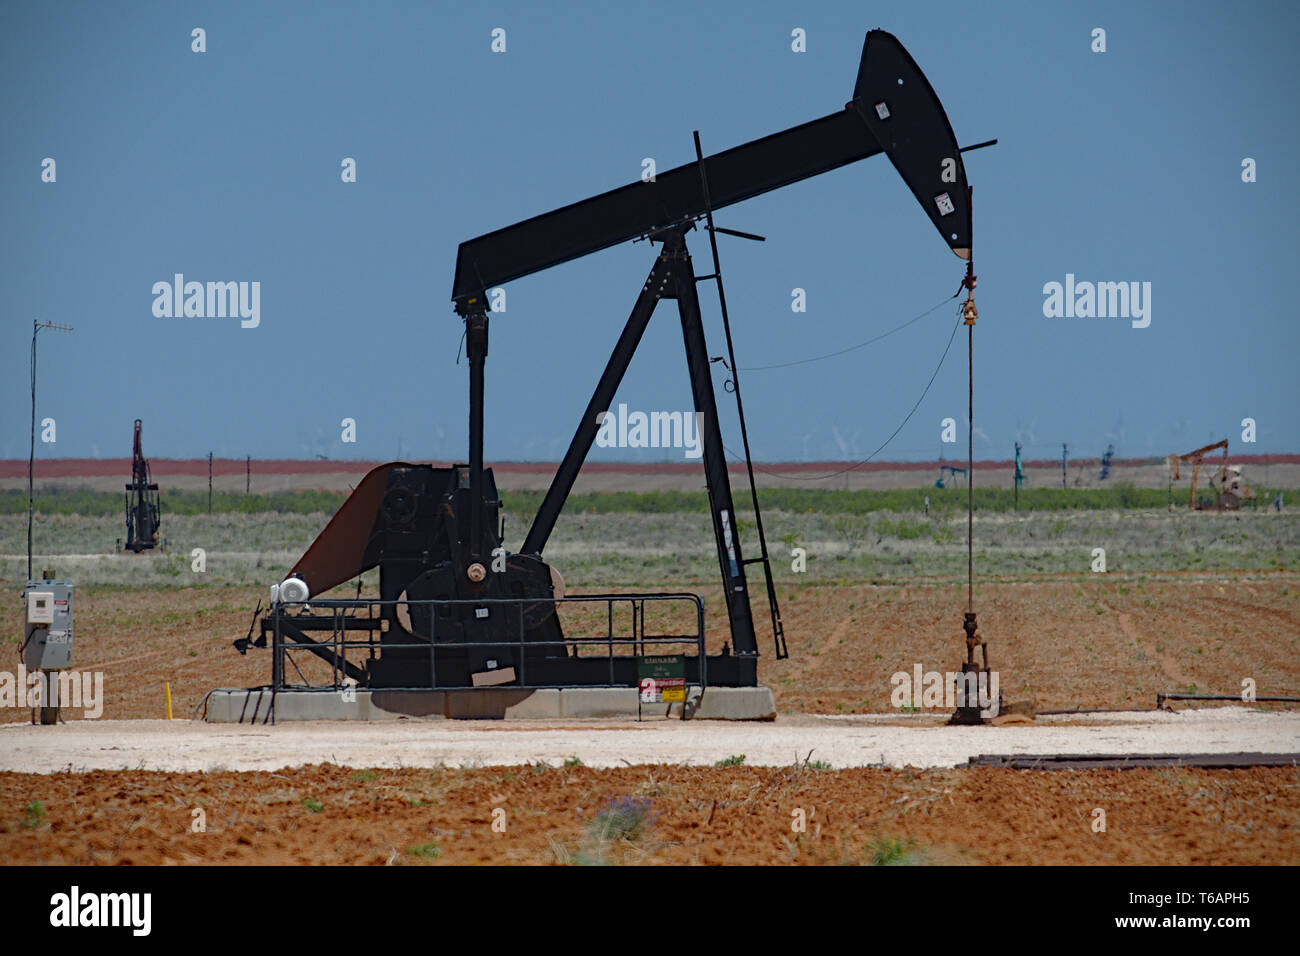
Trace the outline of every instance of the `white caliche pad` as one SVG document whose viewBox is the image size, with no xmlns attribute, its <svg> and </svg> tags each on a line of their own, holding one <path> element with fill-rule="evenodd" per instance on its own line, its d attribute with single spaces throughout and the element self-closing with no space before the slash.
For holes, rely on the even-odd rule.
<svg viewBox="0 0 1300 956">
<path fill-rule="evenodd" d="M 1189 711 L 1040 718 L 1034 725 L 947 727 L 924 715 L 910 720 L 894 715 L 845 717 L 791 716 L 764 723 L 623 718 L 583 721 L 460 721 L 415 719 L 379 722 L 312 721 L 266 725 L 215 725 L 185 720 L 75 721 L 59 726 L 0 725 L 0 771 L 49 773 L 101 769 L 136 769 L 166 771 L 265 770 L 326 762 L 350 767 L 410 767 L 516 765 L 541 761 L 557 764 L 576 754 L 591 768 L 654 763 L 708 765 L 743 752 L 746 765 L 787 766 L 810 755 L 837 768 L 874 765 L 952 768 L 982 754 L 1051 754 L 1286 753 L 1300 751 L 1300 712 L 1267 712 L 1239 706 Z"/>
</svg>

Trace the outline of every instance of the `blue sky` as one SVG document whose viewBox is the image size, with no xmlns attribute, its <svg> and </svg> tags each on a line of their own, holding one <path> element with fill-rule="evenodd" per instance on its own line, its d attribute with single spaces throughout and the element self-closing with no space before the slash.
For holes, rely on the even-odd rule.
<svg viewBox="0 0 1300 956">
<path fill-rule="evenodd" d="M 693 159 L 692 129 L 712 153 L 840 109 L 850 97 L 865 30 L 881 26 L 900 38 L 939 92 L 961 144 L 999 137 L 1000 146 L 970 154 L 980 321 L 976 331 L 976 457 L 1009 458 L 1018 439 L 1029 457 L 1098 456 L 1110 442 L 1121 457 L 1162 456 L 1227 436 L 1238 453 L 1298 451 L 1295 190 L 1285 185 L 1298 156 L 1295 4 L 792 3 L 768 0 L 698 5 L 672 1 L 653 4 L 175 3 L 7 3 L 0 7 L 0 255 L 5 263 L 0 458 L 27 455 L 28 352 L 33 318 L 73 325 L 75 333 L 41 332 L 38 417 L 57 420 L 57 443 L 37 446 L 39 457 L 129 456 L 132 419 L 144 418 L 146 453 L 159 457 L 465 458 L 467 373 L 449 293 L 458 242 L 639 178 L 644 156 L 665 169 Z M 723 238 L 721 256 L 741 368 L 830 353 L 888 330 L 952 294 L 963 273 L 887 160 L 880 156 L 724 210 L 718 224 L 767 235 L 763 244 Z M 645 244 L 627 244 L 507 285 L 507 312 L 493 316 L 487 382 L 488 460 L 559 459 L 655 255 Z M 923 391 L 956 321 L 948 306 L 879 343 L 824 362 L 746 374 L 742 381 L 754 456 L 763 461 L 864 458 L 896 428 Z M 964 333 L 916 413 L 881 458 L 927 459 L 965 455 Z M 634 409 L 689 409 L 691 396 L 672 302 L 660 307 L 617 398 Z M 196 281 L 260 281 L 261 325 L 244 330 L 236 319 L 155 318 L 151 286 L 179 272 Z M 1081 280 L 1151 282 L 1151 326 L 1135 330 L 1126 319 L 1045 318 L 1043 286 L 1071 273 Z M 724 350 L 715 294 L 700 286 L 711 351 Z M 733 405 L 716 378 L 726 444 L 740 448 Z M 705 235 L 691 236 L 698 274 L 712 271 Z M 940 446 L 940 419 L 961 422 L 958 445 Z M 592 460 L 638 458 L 630 449 L 593 449 Z M 357 159 L 357 183 L 340 182 L 342 158 Z M 1257 420 L 1257 444 L 1242 445 L 1240 421 Z M 356 444 L 341 443 L 342 418 L 356 419 Z M 206 29 L 207 53 L 191 52 L 192 28 Z M 806 289 L 807 313 L 790 311 L 793 288 Z M 1256 160 L 1258 182 L 1242 183 L 1242 158 Z M 791 52 L 793 28 L 806 30 L 807 53 Z M 56 159 L 57 182 L 41 182 L 43 158 Z M 506 53 L 490 52 L 495 27 L 506 30 Z M 1106 29 L 1106 53 L 1090 51 L 1096 27 Z"/>
</svg>

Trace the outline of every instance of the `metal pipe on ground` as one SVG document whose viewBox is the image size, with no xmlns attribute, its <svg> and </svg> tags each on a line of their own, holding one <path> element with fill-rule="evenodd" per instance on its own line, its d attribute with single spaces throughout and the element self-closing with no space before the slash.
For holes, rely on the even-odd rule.
<svg viewBox="0 0 1300 956">
<path fill-rule="evenodd" d="M 1240 695 L 1210 695 L 1171 693 L 1157 693 L 1157 709 L 1162 709 L 1166 700 L 1203 701 L 1232 701 L 1240 703 L 1263 703 L 1267 702 L 1286 703 L 1300 703 L 1300 697 L 1286 696 L 1257 696 L 1247 700 Z"/>
<path fill-rule="evenodd" d="M 1215 754 L 1140 754 L 1118 755 L 1114 754 L 982 755 L 969 758 L 964 767 L 996 767 L 1006 769 L 1039 770 L 1065 769 L 1070 770 L 1159 768 L 1168 767 L 1192 767 L 1210 769 L 1225 769 L 1300 765 L 1300 753 L 1253 753 L 1238 752 Z"/>
</svg>

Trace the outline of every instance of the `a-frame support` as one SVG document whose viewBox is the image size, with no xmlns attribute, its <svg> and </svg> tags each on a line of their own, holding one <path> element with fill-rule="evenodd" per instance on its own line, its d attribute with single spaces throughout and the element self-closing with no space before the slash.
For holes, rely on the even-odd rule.
<svg viewBox="0 0 1300 956">
<path fill-rule="evenodd" d="M 699 417 L 703 457 L 712 519 L 731 633 L 731 653 L 737 657 L 743 684 L 756 685 L 758 648 L 750 608 L 748 587 L 717 411 L 692 262 L 684 239 L 690 224 L 680 224 L 653 235 L 651 239 L 662 243 L 661 251 L 638 298 L 522 546 L 523 553 L 540 555 L 600 428 L 599 417 L 609 409 L 657 303 L 662 299 L 677 299 L 695 409 Z"/>
</svg>

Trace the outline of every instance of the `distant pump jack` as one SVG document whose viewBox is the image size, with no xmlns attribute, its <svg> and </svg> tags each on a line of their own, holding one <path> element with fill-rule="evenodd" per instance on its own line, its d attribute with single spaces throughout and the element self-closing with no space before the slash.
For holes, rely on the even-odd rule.
<svg viewBox="0 0 1300 956">
<path fill-rule="evenodd" d="M 142 421 L 138 419 L 134 423 L 132 481 L 126 485 L 126 548 L 136 553 L 156 547 L 159 543 L 160 513 L 159 486 L 151 480 L 149 464 L 142 451 Z"/>
</svg>

